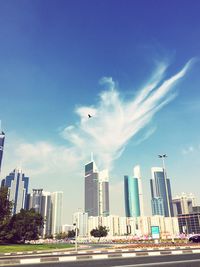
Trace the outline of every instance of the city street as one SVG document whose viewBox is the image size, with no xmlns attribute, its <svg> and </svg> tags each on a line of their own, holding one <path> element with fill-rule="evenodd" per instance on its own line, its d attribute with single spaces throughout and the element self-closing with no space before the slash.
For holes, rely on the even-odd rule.
<svg viewBox="0 0 200 267">
<path fill-rule="evenodd" d="M 24 267 L 34 267 L 38 266 L 49 267 L 93 267 L 98 267 L 102 266 L 109 267 L 122 267 L 153 266 L 166 266 L 164 267 L 172 266 L 191 267 L 189 266 L 195 267 L 199 267 L 200 263 L 199 254 L 189 254 L 185 255 L 178 255 L 156 256 L 149 256 L 133 258 L 113 258 L 100 260 L 82 260 L 74 262 L 65 262 L 51 263 L 27 264 L 23 264 Z M 20 266 L 18 265 L 11 265 L 14 266 Z"/>
</svg>

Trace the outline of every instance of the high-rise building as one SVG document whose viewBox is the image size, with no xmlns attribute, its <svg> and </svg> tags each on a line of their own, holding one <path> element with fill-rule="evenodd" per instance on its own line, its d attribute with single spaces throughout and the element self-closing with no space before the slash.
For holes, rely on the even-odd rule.
<svg viewBox="0 0 200 267">
<path fill-rule="evenodd" d="M 27 205 L 27 198 L 29 181 L 29 177 L 26 177 L 24 173 L 23 173 L 21 169 L 14 169 L 14 171 L 9 174 L 6 178 L 2 180 L 2 186 L 4 186 L 8 187 L 8 196 L 10 201 L 13 201 L 13 208 L 12 213 L 15 214 L 19 212 L 20 212 L 21 209 L 25 209 Z"/>
<path fill-rule="evenodd" d="M 56 191 L 58 192 L 54 192 L 51 194 L 52 202 L 52 234 L 55 235 L 61 232 L 62 230 L 62 218 L 63 200 L 63 192 L 61 191 Z"/>
<path fill-rule="evenodd" d="M 88 214 L 84 212 L 77 212 L 73 214 L 73 222 L 75 225 L 75 226 L 78 230 L 78 235 L 82 237 L 84 237 L 88 235 Z"/>
<path fill-rule="evenodd" d="M 124 187 L 125 205 L 125 209 L 126 217 L 136 217 L 140 216 L 140 207 L 139 196 L 139 192 L 138 179 L 133 177 L 130 177 L 126 175 L 124 177 Z"/>
<path fill-rule="evenodd" d="M 4 146 L 5 134 L 1 129 L 1 121 L 0 124 L 0 171 L 1 173 L 1 169 L 3 154 Z"/>
<path fill-rule="evenodd" d="M 43 189 L 33 189 L 32 195 L 31 193 L 29 196 L 29 209 L 34 208 L 36 212 L 40 213 L 44 219 L 44 226 L 41 230 L 41 234 L 44 238 L 44 236 L 48 236 L 51 234 L 51 230 L 52 218 L 51 219 L 52 213 L 52 209 L 51 196 L 50 192 L 44 192 Z"/>
<path fill-rule="evenodd" d="M 150 179 L 150 183 L 152 200 L 152 205 L 156 205 L 152 207 L 152 212 L 154 213 L 153 215 L 163 215 L 167 217 L 172 216 L 172 218 L 174 213 L 173 212 L 172 199 L 170 183 L 170 179 L 165 177 L 166 173 L 163 168 L 158 167 L 154 167 L 151 169 L 152 175 L 152 179 Z M 158 209 L 158 204 L 161 208 L 162 204 L 164 208 L 164 215 L 162 212 L 162 208 Z M 158 212 L 158 214 L 156 214 L 154 212 Z M 169 211 L 169 206 L 170 208 L 170 214 Z"/>
<path fill-rule="evenodd" d="M 106 170 L 99 172 L 95 163 L 92 159 L 89 163 L 85 165 L 85 212 L 88 213 L 88 216 L 108 216 L 109 214 L 109 180 L 108 171 Z"/>
<path fill-rule="evenodd" d="M 193 194 L 189 194 L 183 193 L 181 195 L 177 196 L 172 200 L 173 204 L 174 212 L 175 216 L 182 214 L 188 214 L 192 212 L 194 206 L 196 206 L 196 199 L 194 195 Z"/>
<path fill-rule="evenodd" d="M 108 171 L 106 170 L 102 170 L 104 171 L 99 172 L 99 216 L 108 216 L 109 214 L 109 180 Z"/>
<path fill-rule="evenodd" d="M 139 197 L 140 212 L 140 216 L 144 216 L 144 205 L 143 196 L 142 183 L 142 179 L 140 167 L 139 165 L 138 165 L 134 167 L 134 177 L 138 179 L 138 183 Z"/>
</svg>

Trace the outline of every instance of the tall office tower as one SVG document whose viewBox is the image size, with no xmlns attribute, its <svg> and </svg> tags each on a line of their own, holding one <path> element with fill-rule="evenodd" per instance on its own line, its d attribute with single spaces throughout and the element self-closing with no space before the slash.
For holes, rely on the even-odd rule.
<svg viewBox="0 0 200 267">
<path fill-rule="evenodd" d="M 165 213 L 164 212 L 164 207 L 163 198 L 159 197 L 156 197 L 152 198 L 151 203 L 152 209 L 152 213 L 153 217 L 155 215 L 163 215 L 163 217 Z"/>
<path fill-rule="evenodd" d="M 88 235 L 88 214 L 84 212 L 77 212 L 73 214 L 73 223 L 77 225 L 75 226 L 78 230 L 78 235 L 84 237 Z"/>
<path fill-rule="evenodd" d="M 62 228 L 62 218 L 63 200 L 63 192 L 61 191 L 57 191 L 59 192 L 54 192 L 51 194 L 52 202 L 52 234 L 55 235 L 61 232 Z"/>
<path fill-rule="evenodd" d="M 124 175 L 124 187 L 125 205 L 125 209 L 126 217 L 139 217 L 140 215 L 140 209 L 139 196 L 139 192 L 138 179 L 136 178 L 130 177 L 126 175 L 125 177 Z"/>
<path fill-rule="evenodd" d="M 3 155 L 4 146 L 5 134 L 1 129 L 1 120 L 0 123 L 0 173 L 1 171 L 1 167 Z"/>
<path fill-rule="evenodd" d="M 41 230 L 41 234 L 43 237 L 51 234 L 51 223 L 52 209 L 51 196 L 50 192 L 44 192 L 43 189 L 33 189 L 32 195 L 31 193 L 29 196 L 29 209 L 34 208 L 36 212 L 40 213 L 44 219 L 44 226 Z"/>
<path fill-rule="evenodd" d="M 28 191 L 29 177 L 26 177 L 24 173 L 23 174 L 21 169 L 14 169 L 14 171 L 9 174 L 6 178 L 2 180 L 2 186 L 4 186 L 8 187 L 8 196 L 10 201 L 13 201 L 13 208 L 12 213 L 15 214 L 19 212 L 22 208 L 25 209 L 27 205 L 27 195 Z"/>
<path fill-rule="evenodd" d="M 99 216 L 109 216 L 109 179 L 108 170 L 104 170 L 100 172 L 99 173 Z"/>
<path fill-rule="evenodd" d="M 152 206 L 152 212 L 158 212 L 158 214 L 152 214 L 155 215 L 165 215 L 163 216 L 168 217 L 170 216 L 169 211 L 169 206 L 170 208 L 171 215 L 172 217 L 174 213 L 173 212 L 172 199 L 170 183 L 169 177 L 165 179 L 165 173 L 163 168 L 157 167 L 155 167 L 151 169 L 152 175 L 152 179 L 150 179 L 150 183 L 152 200 L 152 205 L 156 205 L 157 206 Z M 160 207 L 163 205 L 164 209 L 164 214 L 160 214 L 158 211 L 158 204 Z M 162 208 L 159 210 L 161 211 L 163 209 Z"/>
<path fill-rule="evenodd" d="M 108 172 L 109 171 L 105 170 L 99 172 L 95 163 L 92 158 L 91 160 L 92 161 L 85 165 L 85 212 L 88 213 L 88 216 L 108 216 L 109 214 L 109 177 Z"/>
<path fill-rule="evenodd" d="M 88 216 L 98 216 L 99 214 L 99 186 L 98 171 L 96 165 L 94 161 L 91 161 L 91 162 L 85 165 L 85 212 L 88 213 Z"/>
<path fill-rule="evenodd" d="M 135 166 L 133 171 L 134 173 L 134 177 L 138 179 L 138 184 L 139 196 L 140 212 L 140 216 L 144 216 L 144 204 L 143 197 L 142 182 L 142 178 L 141 174 L 140 167 L 138 164 L 137 166 Z"/>
<path fill-rule="evenodd" d="M 175 216 L 182 214 L 188 214 L 192 212 L 193 211 L 193 207 L 196 206 L 196 199 L 194 195 L 193 194 L 189 194 L 183 193 L 181 195 L 177 196 L 172 200 L 173 204 L 174 212 Z"/>
</svg>

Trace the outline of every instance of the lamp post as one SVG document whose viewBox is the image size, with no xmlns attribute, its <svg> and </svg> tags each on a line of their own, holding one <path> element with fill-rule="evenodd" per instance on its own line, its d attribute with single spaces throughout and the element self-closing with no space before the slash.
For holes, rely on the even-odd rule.
<svg viewBox="0 0 200 267">
<path fill-rule="evenodd" d="M 74 225 L 75 229 L 75 249 L 76 253 L 78 251 L 77 240 L 78 233 L 77 229 L 78 231 L 77 227 L 77 223 L 72 224 Z"/>
<path fill-rule="evenodd" d="M 166 172 L 165 163 L 164 159 L 168 157 L 167 156 L 166 154 L 159 154 L 158 157 L 162 159 L 163 170 L 165 185 L 166 194 L 167 200 L 168 212 L 170 219 L 171 217 L 172 229 L 172 241 L 174 244 L 174 230 L 172 218 L 171 212 L 171 208 L 169 200 L 169 195 L 167 183 L 167 176 Z"/>
</svg>

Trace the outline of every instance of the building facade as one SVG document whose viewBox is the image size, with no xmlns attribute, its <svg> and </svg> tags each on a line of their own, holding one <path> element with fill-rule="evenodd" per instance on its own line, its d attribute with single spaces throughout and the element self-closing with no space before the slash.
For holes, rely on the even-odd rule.
<svg viewBox="0 0 200 267">
<path fill-rule="evenodd" d="M 152 200 L 152 205 L 159 205 L 158 204 L 158 198 L 159 200 L 160 204 L 163 200 L 164 214 L 156 214 L 153 212 L 162 211 L 162 209 L 157 209 L 157 207 L 156 206 L 154 207 L 152 206 L 152 211 L 153 215 L 164 215 L 165 217 L 174 216 L 172 202 L 171 188 L 169 179 L 165 177 L 166 175 L 166 173 L 164 169 L 163 168 L 155 167 L 151 169 L 152 175 L 152 179 L 150 179 L 150 183 Z M 170 208 L 170 212 L 169 210 Z"/>
<path fill-rule="evenodd" d="M 177 216 L 183 214 L 188 214 L 192 212 L 194 206 L 196 206 L 196 199 L 194 195 L 193 194 L 189 194 L 183 193 L 182 194 L 177 196 L 173 198 L 172 202 L 173 202 L 174 215 Z"/>
<path fill-rule="evenodd" d="M 144 216 L 144 205 L 143 196 L 142 181 L 142 177 L 140 167 L 139 165 L 138 165 L 134 167 L 133 171 L 134 177 L 138 179 L 138 183 L 139 197 L 140 212 L 140 216 Z"/>
<path fill-rule="evenodd" d="M 52 235 L 54 236 L 62 231 L 62 218 L 63 200 L 63 193 L 62 191 L 59 191 L 51 193 L 52 205 Z"/>
<path fill-rule="evenodd" d="M 13 208 L 12 213 L 14 214 L 19 213 L 21 209 L 25 209 L 27 206 L 27 198 L 29 181 L 29 177 L 26 177 L 24 173 L 23 173 L 21 169 L 14 169 L 6 178 L 2 180 L 2 184 L 0 185 L 8 187 L 8 194 L 9 200 L 13 202 Z"/>
<path fill-rule="evenodd" d="M 74 228 L 75 226 L 78 230 L 78 235 L 82 237 L 87 237 L 88 235 L 88 214 L 84 212 L 77 212 L 73 214 L 73 220 Z"/>
<path fill-rule="evenodd" d="M 51 194 L 52 193 L 43 191 L 43 189 L 33 189 L 32 193 L 29 196 L 29 203 L 28 207 L 29 209 L 34 208 L 36 212 L 40 213 L 44 219 L 44 226 L 41 230 L 41 232 L 40 232 L 43 237 L 48 236 L 50 236 L 52 232 L 52 207 Z"/>
<path fill-rule="evenodd" d="M 1 129 L 0 131 L 0 171 L 1 173 L 1 169 L 3 154 L 4 148 L 5 134 Z"/>
<path fill-rule="evenodd" d="M 136 178 L 130 177 L 126 175 L 124 177 L 124 189 L 125 205 L 125 209 L 126 217 L 136 217 L 140 216 L 140 207 L 139 194 L 138 179 Z"/>
<path fill-rule="evenodd" d="M 88 213 L 88 216 L 108 216 L 109 214 L 109 179 L 108 172 L 109 171 L 105 170 L 99 172 L 95 163 L 92 159 L 88 164 L 85 165 L 85 213 Z"/>
</svg>

